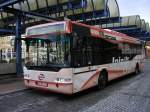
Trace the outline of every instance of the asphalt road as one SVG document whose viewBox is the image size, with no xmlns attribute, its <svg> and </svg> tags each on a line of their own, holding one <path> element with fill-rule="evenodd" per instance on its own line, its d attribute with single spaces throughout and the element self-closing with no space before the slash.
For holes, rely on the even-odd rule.
<svg viewBox="0 0 150 112">
<path fill-rule="evenodd" d="M 65 96 L 65 95 L 46 92 L 43 92 L 35 90 L 27 90 L 19 92 L 9 94 L 2 96 L 0 96 L 0 112 L 150 112 L 150 61 L 145 63 L 144 72 L 138 75 L 135 75 L 131 74 L 127 76 L 117 80 L 110 82 L 108 86 L 103 90 L 99 91 L 94 88 L 91 89 L 80 93 L 73 96 Z"/>
</svg>

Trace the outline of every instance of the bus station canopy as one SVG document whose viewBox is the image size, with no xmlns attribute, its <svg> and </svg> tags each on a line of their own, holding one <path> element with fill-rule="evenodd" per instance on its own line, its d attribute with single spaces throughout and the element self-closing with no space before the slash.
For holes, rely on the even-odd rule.
<svg viewBox="0 0 150 112">
<path fill-rule="evenodd" d="M 6 6 L 10 8 L 16 9 L 18 10 L 30 12 L 34 12 L 49 16 L 55 19 L 57 18 L 61 18 L 61 20 L 65 18 L 67 18 L 73 20 L 85 20 L 100 17 L 105 17 L 109 18 L 114 17 L 120 17 L 119 8 L 116 0 L 3 0 L 1 1 L 0 2 L 0 8 L 4 8 L 5 9 Z M 0 23 L 2 23 L 0 27 L 2 27 L 12 25 L 14 24 L 15 14 L 10 13 L 4 10 L 4 11 L 1 11 L 0 18 Z M 26 24 L 42 20 L 38 18 L 36 18 L 32 19 L 28 17 L 29 18 L 25 18 L 24 23 Z"/>
<path fill-rule="evenodd" d="M 150 28 L 148 23 L 147 23 L 137 15 L 124 17 L 120 18 L 120 13 L 118 4 L 116 0 L 1 0 L 0 3 L 0 10 L 1 8 L 0 15 L 0 34 L 12 34 L 12 30 L 6 30 L 5 32 L 5 29 L 15 29 L 16 16 L 18 12 L 22 13 L 22 14 L 26 13 L 30 13 L 30 16 L 23 15 L 22 22 L 22 33 L 24 33 L 26 27 L 49 22 L 52 22 L 52 20 L 57 20 L 55 21 L 67 19 L 75 21 L 79 21 L 87 24 L 94 25 L 100 25 L 102 29 L 103 28 L 106 28 L 113 29 L 120 32 L 129 34 L 131 36 L 139 37 L 143 37 L 148 36 L 150 32 Z M 43 16 L 49 17 L 51 19 L 45 19 L 41 18 L 41 14 L 43 18 Z M 40 16 L 39 17 L 32 15 L 33 12 L 38 14 Z M 15 10 L 13 11 L 10 10 Z M 140 35 L 139 33 L 140 30 Z M 134 32 L 139 32 L 137 33 Z"/>
<path fill-rule="evenodd" d="M 121 17 L 121 21 L 119 22 L 115 22 L 104 24 L 97 25 L 100 27 L 106 29 L 111 29 L 127 34 L 134 37 L 148 39 L 146 38 L 150 38 L 150 28 L 149 23 L 145 22 L 145 20 L 140 18 L 140 16 L 138 15 L 131 15 L 133 16 L 129 16 Z"/>
</svg>

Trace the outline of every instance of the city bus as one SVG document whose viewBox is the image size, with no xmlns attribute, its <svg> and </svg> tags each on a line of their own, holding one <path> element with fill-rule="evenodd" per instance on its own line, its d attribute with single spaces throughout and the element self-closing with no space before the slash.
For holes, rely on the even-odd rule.
<svg viewBox="0 0 150 112">
<path fill-rule="evenodd" d="M 103 89 L 107 84 L 108 81 L 118 78 L 131 73 L 135 73 L 138 74 L 143 69 L 144 51 L 143 42 L 140 40 L 115 31 L 110 30 L 106 29 L 101 29 L 96 26 L 92 26 L 77 22 L 71 21 L 63 21 L 59 22 L 48 23 L 44 24 L 30 27 L 26 29 L 26 37 L 25 39 L 27 56 L 25 60 L 24 73 L 24 81 L 26 86 L 30 88 L 34 88 L 44 90 L 48 90 L 54 92 L 65 94 L 73 94 L 87 89 L 95 86 L 99 89 Z"/>
</svg>

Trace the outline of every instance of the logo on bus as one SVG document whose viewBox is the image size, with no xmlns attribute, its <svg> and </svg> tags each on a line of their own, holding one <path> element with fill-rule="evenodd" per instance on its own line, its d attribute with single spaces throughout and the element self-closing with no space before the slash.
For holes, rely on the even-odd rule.
<svg viewBox="0 0 150 112">
<path fill-rule="evenodd" d="M 40 74 L 38 77 L 39 80 L 43 80 L 45 78 L 44 74 Z"/>
<path fill-rule="evenodd" d="M 120 58 L 122 57 L 116 57 L 118 58 L 112 57 L 112 63 L 118 63 L 126 61 L 129 61 L 129 57 L 125 56 L 127 57 Z"/>
</svg>

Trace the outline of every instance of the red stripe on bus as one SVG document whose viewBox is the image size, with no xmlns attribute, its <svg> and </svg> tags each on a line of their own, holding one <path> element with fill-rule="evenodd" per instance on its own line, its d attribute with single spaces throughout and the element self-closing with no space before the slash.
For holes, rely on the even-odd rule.
<svg viewBox="0 0 150 112">
<path fill-rule="evenodd" d="M 99 75 L 100 71 L 97 71 L 96 73 L 89 78 L 81 88 L 81 89 L 85 89 L 83 88 L 86 87 L 90 81 L 98 75 Z"/>
<path fill-rule="evenodd" d="M 125 71 L 122 70 L 108 70 L 108 73 L 121 73 Z"/>
<path fill-rule="evenodd" d="M 114 31 L 110 30 L 112 31 L 108 31 L 104 29 L 98 28 L 97 27 L 84 24 L 75 22 L 72 22 L 72 23 L 82 26 L 90 28 L 98 31 L 101 32 L 113 35 L 114 36 L 119 36 L 119 38 L 124 39 L 119 42 L 125 42 L 129 43 L 140 44 L 136 42 L 139 42 L 139 39 L 136 39 L 132 37 L 125 35 L 125 34 Z M 117 39 L 116 41 L 118 41 Z"/>
<path fill-rule="evenodd" d="M 31 81 L 35 83 L 37 82 L 41 82 L 54 85 L 58 84 L 59 85 L 72 85 L 72 83 L 63 83 L 51 82 L 42 81 L 34 80 L 29 80 L 31 79 L 27 80 L 29 79 L 23 79 L 26 81 Z"/>
<path fill-rule="evenodd" d="M 80 88 L 84 89 L 92 79 L 94 79 L 98 74 L 99 76 L 100 71 L 97 72 L 87 80 L 83 86 Z M 114 73 L 119 74 L 123 73 L 123 70 L 108 70 L 108 75 L 112 75 Z"/>
</svg>

